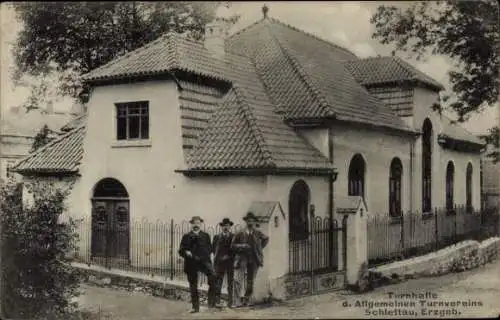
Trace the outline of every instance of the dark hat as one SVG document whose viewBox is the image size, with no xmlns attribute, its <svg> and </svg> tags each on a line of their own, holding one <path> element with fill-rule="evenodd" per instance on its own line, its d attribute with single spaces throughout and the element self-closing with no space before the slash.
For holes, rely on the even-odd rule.
<svg viewBox="0 0 500 320">
<path fill-rule="evenodd" d="M 218 224 L 221 226 L 228 225 L 233 226 L 234 224 L 229 218 L 225 218 L 222 220 L 223 221 Z"/>
<path fill-rule="evenodd" d="M 244 221 L 247 221 L 252 220 L 256 222 L 258 222 L 258 218 L 252 213 L 254 212 L 248 212 L 243 218 Z"/>
<path fill-rule="evenodd" d="M 194 220 L 198 220 L 203 223 L 205 221 L 199 216 L 193 216 L 189 222 L 192 224 L 193 222 L 194 224 Z"/>
</svg>

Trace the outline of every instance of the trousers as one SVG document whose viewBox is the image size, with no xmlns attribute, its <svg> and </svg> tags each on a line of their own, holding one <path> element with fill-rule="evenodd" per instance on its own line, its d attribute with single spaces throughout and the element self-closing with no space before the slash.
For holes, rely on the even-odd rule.
<svg viewBox="0 0 500 320">
<path fill-rule="evenodd" d="M 212 267 L 207 265 L 203 265 L 198 268 L 190 268 L 185 270 L 189 284 L 190 289 L 191 301 L 193 309 L 199 310 L 200 305 L 198 285 L 198 271 L 204 274 L 207 276 L 209 289 L 208 290 L 208 307 L 214 307 L 216 302 L 216 278 L 215 273 Z"/>
<path fill-rule="evenodd" d="M 227 276 L 228 300 L 228 306 L 232 306 L 234 297 L 234 269 L 232 260 L 228 260 L 215 265 L 216 279 L 216 298 L 217 302 L 220 302 L 222 286 L 224 277 Z"/>
<path fill-rule="evenodd" d="M 244 299 L 247 303 L 252 296 L 254 287 L 254 282 L 259 266 L 256 262 L 249 261 L 241 264 L 240 267 L 234 270 L 235 275 L 234 284 L 235 298 L 237 299 L 237 303 L 241 303 Z M 244 284 L 246 288 L 245 287 L 244 293 L 243 290 Z"/>
</svg>

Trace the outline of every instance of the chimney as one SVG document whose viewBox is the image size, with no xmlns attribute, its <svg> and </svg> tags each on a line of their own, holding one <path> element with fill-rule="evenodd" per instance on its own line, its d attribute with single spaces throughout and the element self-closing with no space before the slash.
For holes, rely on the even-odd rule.
<svg viewBox="0 0 500 320">
<path fill-rule="evenodd" d="M 210 51 L 212 55 L 220 59 L 224 59 L 225 53 L 224 43 L 229 30 L 229 19 L 230 15 L 229 10 L 227 4 L 220 6 L 216 12 L 215 19 L 211 22 L 206 25 L 205 30 L 205 48 Z"/>
</svg>

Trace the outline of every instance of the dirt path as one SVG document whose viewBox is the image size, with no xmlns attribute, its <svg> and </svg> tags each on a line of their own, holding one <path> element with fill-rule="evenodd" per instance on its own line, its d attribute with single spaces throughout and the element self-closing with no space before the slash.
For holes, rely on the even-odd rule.
<svg viewBox="0 0 500 320">
<path fill-rule="evenodd" d="M 82 308 L 100 313 L 102 319 L 125 320 L 187 318 L 239 319 L 252 318 L 355 318 L 369 317 L 376 318 L 410 318 L 426 316 L 430 318 L 481 317 L 496 317 L 500 315 L 500 260 L 491 263 L 476 269 L 457 274 L 450 274 L 438 277 L 410 280 L 406 282 L 377 289 L 369 293 L 357 295 L 344 291 L 292 300 L 276 306 L 266 308 L 226 310 L 214 312 L 204 309 L 198 314 L 192 315 L 188 313 L 190 305 L 186 302 L 168 300 L 139 293 L 82 285 L 84 293 L 79 299 Z M 427 298 L 434 306 L 427 304 L 422 306 L 419 298 L 390 298 L 388 293 L 399 294 L 419 294 L 436 295 L 438 298 Z M 361 305 L 376 302 L 388 303 L 394 301 L 400 305 L 414 303 L 414 307 L 403 306 L 397 307 L 375 307 L 371 308 Z M 449 305 L 460 301 L 460 306 Z"/>
</svg>

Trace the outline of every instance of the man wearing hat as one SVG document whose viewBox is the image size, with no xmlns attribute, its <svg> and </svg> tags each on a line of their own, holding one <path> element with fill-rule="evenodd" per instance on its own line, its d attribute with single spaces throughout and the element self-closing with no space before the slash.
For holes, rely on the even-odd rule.
<svg viewBox="0 0 500 320">
<path fill-rule="evenodd" d="M 220 304 L 221 290 L 224 277 L 227 273 L 228 297 L 228 307 L 231 308 L 233 303 L 233 287 L 234 271 L 233 267 L 234 259 L 234 254 L 231 246 L 234 235 L 230 230 L 234 223 L 228 218 L 224 218 L 219 224 L 223 231 L 215 235 L 213 241 L 214 265 L 216 276 L 216 300 L 218 305 Z"/>
<path fill-rule="evenodd" d="M 189 232 L 183 235 L 180 245 L 179 253 L 184 259 L 184 271 L 187 276 L 190 288 L 192 306 L 193 308 L 191 313 L 199 312 L 200 302 L 199 303 L 198 280 L 198 272 L 201 272 L 207 275 L 209 288 L 208 293 L 208 303 L 209 307 L 215 307 L 215 274 L 212 265 L 210 255 L 212 251 L 211 243 L 209 234 L 201 230 L 201 224 L 204 221 L 198 216 L 193 216 L 190 222 L 192 230 Z"/>
<path fill-rule="evenodd" d="M 235 279 L 235 285 L 236 297 L 241 301 L 241 305 L 245 306 L 249 304 L 250 299 L 253 293 L 253 287 L 258 268 L 263 266 L 263 250 L 270 239 L 260 231 L 256 229 L 258 221 L 257 217 L 252 212 L 248 212 L 246 216 L 242 219 L 246 222 L 246 228 L 235 235 L 232 242 L 232 248 L 235 253 L 235 259 L 234 264 L 236 276 Z M 246 289 L 244 295 L 242 295 L 242 287 L 245 275 L 246 270 Z"/>
</svg>

